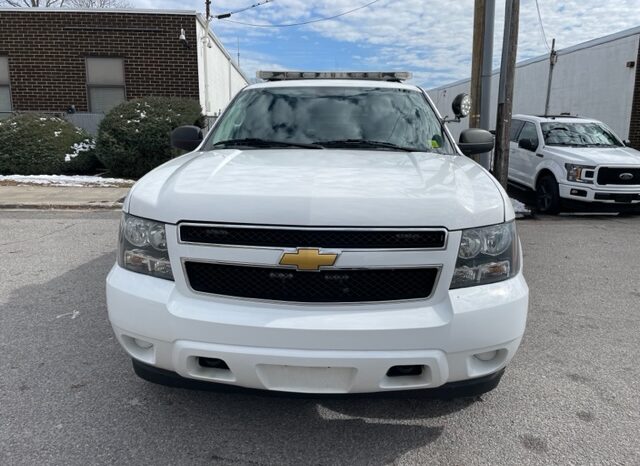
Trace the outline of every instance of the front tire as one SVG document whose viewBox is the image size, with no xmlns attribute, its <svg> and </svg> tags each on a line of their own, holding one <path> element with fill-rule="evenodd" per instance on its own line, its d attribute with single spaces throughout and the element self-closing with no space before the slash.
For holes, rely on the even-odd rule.
<svg viewBox="0 0 640 466">
<path fill-rule="evenodd" d="M 553 175 L 543 175 L 538 181 L 536 185 L 536 203 L 538 211 L 543 214 L 549 214 L 554 215 L 560 213 L 560 200 L 558 183 Z"/>
</svg>

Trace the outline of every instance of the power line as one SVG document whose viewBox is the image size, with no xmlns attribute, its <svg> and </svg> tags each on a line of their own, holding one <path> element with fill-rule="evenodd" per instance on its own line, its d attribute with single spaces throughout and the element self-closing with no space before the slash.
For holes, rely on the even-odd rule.
<svg viewBox="0 0 640 466">
<path fill-rule="evenodd" d="M 241 9 L 235 11 L 229 12 L 222 14 L 216 15 L 214 16 L 218 19 L 224 19 L 230 17 L 231 15 L 246 11 L 253 8 L 266 4 L 273 2 L 275 0 L 263 0 L 265 1 L 258 2 L 256 3 Z"/>
<path fill-rule="evenodd" d="M 535 0 L 535 1 L 537 12 L 540 28 L 542 35 L 546 48 L 550 51 L 551 49 L 548 42 L 545 31 L 542 19 L 541 14 L 540 8 L 538 0 Z"/>
<path fill-rule="evenodd" d="M 277 24 L 259 24 L 249 23 L 232 20 L 225 20 L 228 22 L 243 25 L 254 27 L 271 28 L 278 28 L 300 26 L 318 22 L 331 20 L 339 17 L 344 16 L 359 10 L 363 9 L 372 5 L 380 1 L 381 0 L 374 0 L 361 6 L 335 15 L 302 22 L 297 23 Z"/>
</svg>

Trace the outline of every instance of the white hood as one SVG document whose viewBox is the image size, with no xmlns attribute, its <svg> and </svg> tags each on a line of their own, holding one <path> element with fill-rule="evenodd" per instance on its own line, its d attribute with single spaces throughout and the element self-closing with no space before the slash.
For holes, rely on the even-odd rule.
<svg viewBox="0 0 640 466">
<path fill-rule="evenodd" d="M 288 149 L 284 150 L 221 150 L 189 154 L 169 162 L 147 174 L 132 188 L 127 208 L 131 214 L 168 223 L 184 221 L 309 226 L 442 226 L 452 230 L 499 223 L 512 216 L 510 204 L 505 208 L 506 194 L 486 171 L 465 157 L 425 153 L 406 153 L 386 151 Z"/>
<path fill-rule="evenodd" d="M 567 163 L 573 163 L 597 166 L 598 165 L 612 166 L 619 165 L 623 166 L 634 165 L 640 166 L 640 151 L 627 147 L 568 147 L 552 146 L 546 145 L 545 151 L 565 158 Z"/>
</svg>

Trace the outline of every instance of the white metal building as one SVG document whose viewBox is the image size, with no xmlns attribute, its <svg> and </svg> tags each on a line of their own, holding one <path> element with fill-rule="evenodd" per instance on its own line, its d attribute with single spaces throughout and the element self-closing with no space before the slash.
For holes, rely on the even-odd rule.
<svg viewBox="0 0 640 466">
<path fill-rule="evenodd" d="M 640 26 L 614 34 L 559 50 L 551 88 L 549 114 L 560 114 L 566 112 L 575 115 L 594 118 L 603 121 L 624 139 L 630 139 L 634 147 L 640 147 L 640 75 L 639 68 Z M 549 55 L 544 55 L 518 63 L 516 70 L 513 113 L 540 115 L 544 114 L 549 72 Z M 458 93 L 470 93 L 470 79 L 466 79 L 427 91 L 443 116 L 451 114 L 451 102 Z M 495 70 L 492 77 L 491 106 L 491 129 L 495 128 L 499 75 L 499 70 Z M 468 127 L 468 118 L 461 123 L 448 125 L 456 138 L 460 131 Z"/>
<path fill-rule="evenodd" d="M 205 115 L 217 115 L 241 89 L 249 83 L 247 78 L 216 36 L 207 26 L 204 16 L 196 14 L 197 23 L 196 27 L 198 39 L 197 49 L 198 53 L 198 62 L 200 102 Z"/>
</svg>

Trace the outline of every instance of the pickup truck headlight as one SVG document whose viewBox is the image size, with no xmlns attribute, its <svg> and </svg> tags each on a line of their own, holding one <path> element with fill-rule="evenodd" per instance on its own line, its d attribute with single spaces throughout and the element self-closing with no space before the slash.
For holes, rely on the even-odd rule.
<svg viewBox="0 0 640 466">
<path fill-rule="evenodd" d="M 165 228 L 165 224 L 129 215 L 125 213 L 122 217 L 120 228 L 118 262 L 120 266 L 128 270 L 169 280 L 174 280 L 168 254 Z"/>
<path fill-rule="evenodd" d="M 519 273 L 519 244 L 514 221 L 480 228 L 463 230 L 457 261 L 450 289 L 460 288 L 493 283 L 509 279 Z"/>
<path fill-rule="evenodd" d="M 569 181 L 590 184 L 594 183 L 595 166 L 590 166 L 578 165 L 566 163 L 565 167 L 567 170 L 567 180 Z"/>
</svg>

